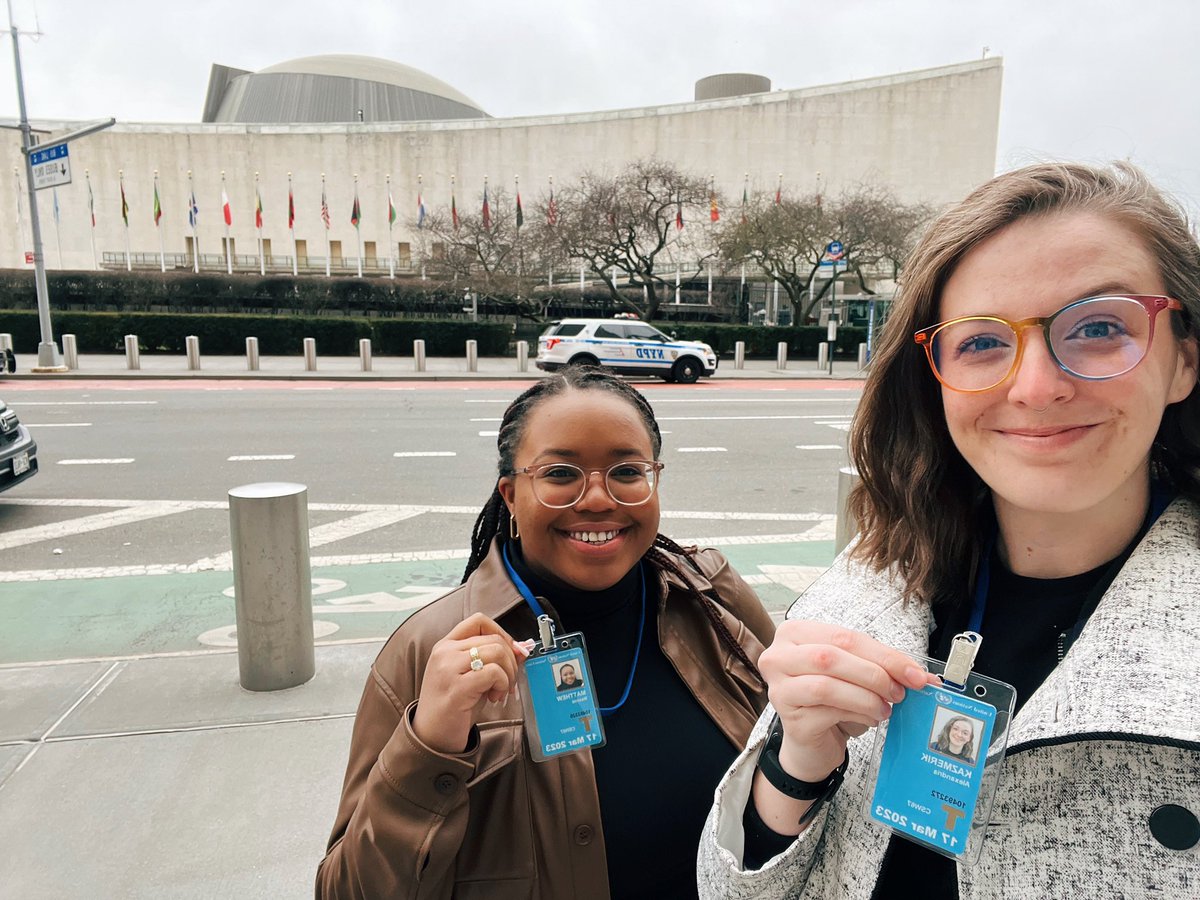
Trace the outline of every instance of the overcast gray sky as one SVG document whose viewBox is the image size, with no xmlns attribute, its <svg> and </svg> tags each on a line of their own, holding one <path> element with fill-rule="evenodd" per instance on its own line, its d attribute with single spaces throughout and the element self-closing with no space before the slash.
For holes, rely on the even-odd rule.
<svg viewBox="0 0 1200 900">
<path fill-rule="evenodd" d="M 112 116 L 123 122 L 199 121 L 212 62 L 254 70 L 291 58 L 326 53 L 354 53 L 387 58 L 419 68 L 451 84 L 497 117 L 588 111 L 692 100 L 694 81 L 717 72 L 744 71 L 767 75 L 776 89 L 806 87 L 961 62 L 988 52 L 1005 60 L 997 171 L 1045 158 L 1133 159 L 1195 211 L 1200 209 L 1200 3 L 1195 0 L 745 0 L 348 0 L 200 0 L 11 0 L 19 27 L 43 33 L 21 41 L 30 117 L 91 119 Z M 0 117 L 15 118 L 17 107 L 10 38 L 0 53 Z"/>
</svg>

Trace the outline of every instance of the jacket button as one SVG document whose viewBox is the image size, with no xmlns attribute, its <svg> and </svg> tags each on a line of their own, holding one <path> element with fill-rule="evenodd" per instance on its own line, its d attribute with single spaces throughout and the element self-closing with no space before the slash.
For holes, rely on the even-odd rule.
<svg viewBox="0 0 1200 900">
<path fill-rule="evenodd" d="M 1183 807 L 1173 804 L 1166 804 L 1154 809 L 1149 818 L 1149 826 L 1152 834 L 1161 845 L 1173 850 L 1186 851 L 1200 843 L 1200 821 L 1194 813 Z"/>
<path fill-rule="evenodd" d="M 456 790 L 458 783 L 458 778 L 451 774 L 441 774 L 434 779 L 434 786 L 436 791 L 442 795 L 448 795 L 452 793 Z"/>
<path fill-rule="evenodd" d="M 594 835 L 594 831 L 592 827 L 588 825 L 579 825 L 574 830 L 574 840 L 577 845 L 582 846 L 586 846 L 591 843 Z"/>
</svg>

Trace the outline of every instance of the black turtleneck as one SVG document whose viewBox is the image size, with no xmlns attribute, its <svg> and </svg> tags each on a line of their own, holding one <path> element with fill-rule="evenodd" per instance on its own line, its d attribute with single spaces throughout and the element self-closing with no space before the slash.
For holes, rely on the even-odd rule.
<svg viewBox="0 0 1200 900">
<path fill-rule="evenodd" d="M 597 592 L 580 591 L 544 580 L 530 570 L 515 543 L 509 545 L 513 567 L 537 597 L 544 598 L 561 625 L 560 633 L 583 632 L 599 705 L 606 708 L 618 704 L 634 661 L 642 602 L 642 572 L 644 568 L 646 621 L 637 666 L 629 696 L 620 709 L 604 716 L 606 745 L 592 751 L 605 840 L 611 896 L 616 899 L 697 897 L 695 868 L 699 837 L 718 782 L 738 752 L 699 705 L 660 648 L 658 638 L 659 579 L 655 570 L 643 562 L 610 588 Z"/>
</svg>

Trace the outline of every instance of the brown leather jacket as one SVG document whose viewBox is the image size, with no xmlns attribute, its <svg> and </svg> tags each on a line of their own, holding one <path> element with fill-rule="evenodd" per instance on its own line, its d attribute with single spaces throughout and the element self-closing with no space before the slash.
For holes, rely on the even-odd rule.
<svg viewBox="0 0 1200 900">
<path fill-rule="evenodd" d="M 356 717 L 342 796 L 327 853 L 317 872 L 317 898 L 523 898 L 607 900 L 609 894 L 604 840 L 591 756 L 587 751 L 535 764 L 527 754 L 519 699 L 488 706 L 467 751 L 457 756 L 435 752 L 418 740 L 410 725 L 427 659 L 434 643 L 475 611 L 489 615 L 517 639 L 536 635 L 535 619 L 508 577 L 496 546 L 464 585 L 411 616 L 393 634 L 372 666 Z M 737 751 L 742 748 L 768 697 L 755 676 L 720 642 L 708 619 L 673 576 L 664 576 L 658 584 L 658 639 L 663 651 L 693 694 Z M 715 550 L 702 550 L 692 557 L 708 580 L 680 561 L 699 590 L 715 589 L 724 623 L 753 661 L 771 641 L 775 627 L 753 591 Z"/>
</svg>

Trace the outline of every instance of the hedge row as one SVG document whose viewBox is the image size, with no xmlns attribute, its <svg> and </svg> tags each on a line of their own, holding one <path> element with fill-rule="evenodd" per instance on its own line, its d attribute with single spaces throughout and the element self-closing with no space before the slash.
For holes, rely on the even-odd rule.
<svg viewBox="0 0 1200 900">
<path fill-rule="evenodd" d="M 817 358 L 819 345 L 827 341 L 827 329 L 823 326 L 766 327 L 760 326 L 687 323 L 660 324 L 660 328 L 682 340 L 699 340 L 710 344 L 720 356 L 732 357 L 736 342 L 743 341 L 747 358 L 775 358 L 778 343 L 787 342 L 789 358 Z M 841 326 L 838 330 L 835 355 L 850 358 L 857 358 L 858 345 L 865 342 L 867 329 L 859 326 Z M 880 333 L 877 327 L 875 337 Z"/>
<path fill-rule="evenodd" d="M 203 353 L 221 355 L 239 355 L 245 353 L 245 337 L 257 336 L 261 353 L 268 355 L 299 355 L 306 337 L 315 338 L 319 352 L 329 355 L 356 355 L 360 338 L 371 338 L 374 353 L 395 356 L 411 355 L 413 339 L 425 339 L 427 355 L 461 356 L 467 339 L 476 339 L 480 356 L 499 356 L 508 354 L 513 332 L 512 325 L 480 322 L 316 317 L 287 317 L 204 314 L 110 313 L 55 312 L 53 321 L 57 343 L 63 334 L 75 334 L 78 352 L 91 353 L 124 352 L 124 335 L 137 334 L 142 353 L 185 353 L 185 336 L 198 335 Z M 18 352 L 34 352 L 41 337 L 36 313 L 22 310 L 0 310 L 0 332 L 11 333 Z"/>
</svg>

